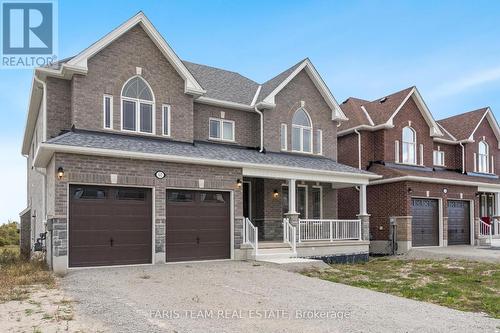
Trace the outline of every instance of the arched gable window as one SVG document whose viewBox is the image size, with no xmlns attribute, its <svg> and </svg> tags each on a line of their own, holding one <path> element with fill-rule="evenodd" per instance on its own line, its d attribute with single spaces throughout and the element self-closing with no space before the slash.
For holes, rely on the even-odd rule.
<svg viewBox="0 0 500 333">
<path fill-rule="evenodd" d="M 295 113 L 292 119 L 292 151 L 312 153 L 312 123 L 310 118 L 307 112 L 303 108 L 299 108 Z"/>
<path fill-rule="evenodd" d="M 154 105 L 154 96 L 152 90 L 147 82 L 141 76 L 134 76 L 127 81 L 122 88 L 121 99 L 122 109 L 121 107 L 122 130 L 146 133 L 153 133 L 155 124 Z"/>
<path fill-rule="evenodd" d="M 478 152 L 479 152 L 478 157 L 478 170 L 479 172 L 488 173 L 489 171 L 489 148 L 488 144 L 484 141 L 480 141 L 479 143 Z"/>
<path fill-rule="evenodd" d="M 416 164 L 416 133 L 413 128 L 409 127 L 404 127 L 402 133 L 402 162 L 409 164 Z"/>
</svg>

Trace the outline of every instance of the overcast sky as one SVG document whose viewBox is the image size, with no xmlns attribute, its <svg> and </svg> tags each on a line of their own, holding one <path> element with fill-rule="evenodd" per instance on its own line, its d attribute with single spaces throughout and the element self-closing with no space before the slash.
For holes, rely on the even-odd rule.
<svg viewBox="0 0 500 333">
<path fill-rule="evenodd" d="M 490 105 L 497 116 L 500 108 L 500 2 L 496 1 L 392 1 L 207 1 L 92 1 L 60 0 L 58 8 L 59 44 L 59 58 L 74 55 L 141 10 L 145 13 L 168 42 L 182 59 L 237 71 L 260 83 L 308 56 L 317 68 L 339 102 L 351 96 L 367 99 L 374 99 L 413 85 L 417 86 L 436 119 Z M 20 152 L 32 74 L 30 70 L 0 70 L 0 185 L 0 223 L 19 218 L 18 214 L 26 205 L 26 163 Z"/>
</svg>

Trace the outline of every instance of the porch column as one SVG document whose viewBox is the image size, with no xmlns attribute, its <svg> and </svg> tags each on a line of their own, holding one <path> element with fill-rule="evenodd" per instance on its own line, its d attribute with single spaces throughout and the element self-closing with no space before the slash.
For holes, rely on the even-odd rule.
<svg viewBox="0 0 500 333">
<path fill-rule="evenodd" d="M 359 212 L 358 217 L 361 221 L 361 239 L 364 240 L 368 241 L 370 238 L 370 232 L 369 219 L 370 215 L 367 212 L 367 197 L 366 193 L 367 189 L 367 186 L 368 185 L 364 184 L 359 186 Z"/>
<path fill-rule="evenodd" d="M 285 213 L 285 216 L 289 218 L 289 221 L 292 225 L 297 227 L 299 223 L 299 213 L 297 213 L 296 208 L 296 179 L 289 179 L 288 182 L 288 188 L 289 194 L 288 192 L 289 202 L 289 209 L 288 213 Z"/>
<path fill-rule="evenodd" d="M 500 216 L 500 192 L 494 192 L 494 198 L 495 202 L 494 207 L 494 216 Z"/>
</svg>

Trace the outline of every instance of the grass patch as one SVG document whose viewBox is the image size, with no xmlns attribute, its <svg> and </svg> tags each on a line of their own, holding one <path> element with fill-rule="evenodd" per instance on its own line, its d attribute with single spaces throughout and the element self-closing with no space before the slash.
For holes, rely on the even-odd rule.
<svg viewBox="0 0 500 333">
<path fill-rule="evenodd" d="M 500 318 L 500 264 L 450 260 L 443 261 L 429 260 L 390 260 L 386 258 L 377 258 L 365 263 L 353 264 L 342 264 L 332 265 L 327 270 L 304 272 L 307 276 L 320 278 L 326 280 L 374 290 L 413 299 L 437 304 L 464 311 L 483 312 L 495 318 Z"/>
<path fill-rule="evenodd" d="M 52 289 L 55 285 L 55 280 L 53 275 L 47 268 L 45 262 L 38 260 L 25 261 L 20 258 L 19 251 L 9 247 L 5 248 L 0 248 L 0 302 L 4 302 L 12 300 L 26 300 L 29 296 L 29 287 L 33 285 L 42 285 Z"/>
</svg>

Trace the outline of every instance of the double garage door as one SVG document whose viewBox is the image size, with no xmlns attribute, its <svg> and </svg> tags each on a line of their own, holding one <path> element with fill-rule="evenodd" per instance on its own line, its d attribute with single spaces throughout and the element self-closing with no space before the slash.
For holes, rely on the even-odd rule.
<svg viewBox="0 0 500 333">
<path fill-rule="evenodd" d="M 439 203 L 437 199 L 417 198 L 412 198 L 412 247 L 427 246 L 439 246 Z M 447 205 L 448 227 L 447 231 L 448 239 L 448 245 L 470 244 L 470 205 L 468 201 L 454 200 L 448 200 Z"/>
<path fill-rule="evenodd" d="M 124 187 L 70 185 L 69 197 L 69 267 L 76 267 L 114 265 L 143 264 L 152 262 L 152 222 L 153 218 L 151 189 Z M 166 204 L 166 261 L 221 259 L 230 257 L 230 197 L 228 192 L 168 190 Z"/>
</svg>

